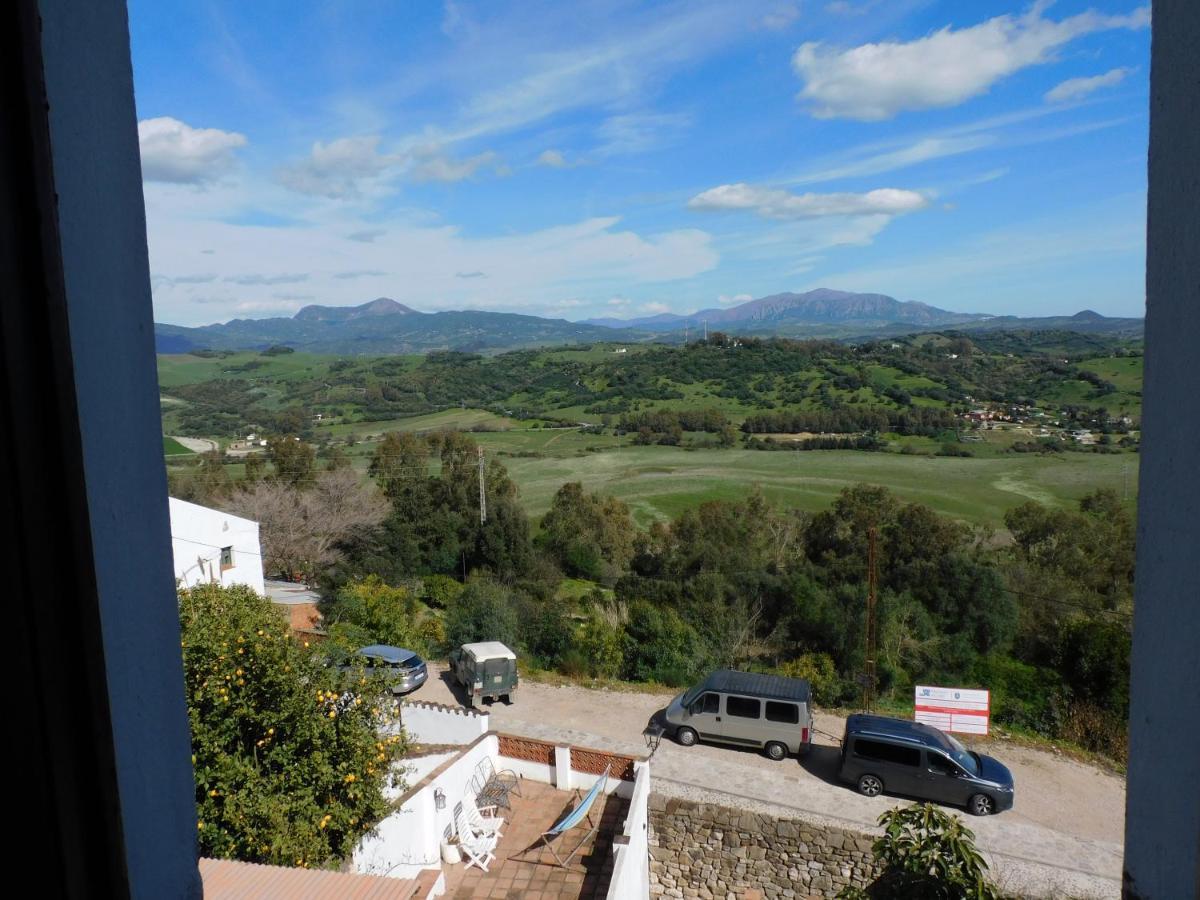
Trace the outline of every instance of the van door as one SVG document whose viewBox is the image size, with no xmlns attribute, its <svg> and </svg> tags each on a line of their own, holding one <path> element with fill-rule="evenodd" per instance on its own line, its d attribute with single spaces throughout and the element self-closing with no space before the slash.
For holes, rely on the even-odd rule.
<svg viewBox="0 0 1200 900">
<path fill-rule="evenodd" d="M 961 805 L 966 803 L 972 787 L 962 778 L 964 774 L 959 766 L 945 755 L 935 750 L 925 749 L 925 764 L 920 777 L 923 784 L 923 795 L 938 802 Z"/>
<path fill-rule="evenodd" d="M 714 692 L 707 692 L 694 700 L 689 708 L 688 726 L 694 729 L 701 739 L 715 740 L 721 737 L 721 695 Z"/>
<path fill-rule="evenodd" d="M 852 753 L 858 774 L 872 773 L 881 778 L 888 793 L 918 796 L 922 794 L 925 783 L 920 776 L 923 760 L 922 751 L 916 747 L 895 743 L 882 739 L 855 737 Z"/>
<path fill-rule="evenodd" d="M 762 701 L 758 698 L 727 694 L 725 698 L 725 716 L 721 723 L 722 739 L 727 742 L 747 746 L 762 747 L 770 738 L 770 730 L 764 727 L 762 719 Z"/>
</svg>

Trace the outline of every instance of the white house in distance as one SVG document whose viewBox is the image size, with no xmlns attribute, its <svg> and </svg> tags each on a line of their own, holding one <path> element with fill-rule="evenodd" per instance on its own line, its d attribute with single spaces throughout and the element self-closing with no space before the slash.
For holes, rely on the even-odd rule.
<svg viewBox="0 0 1200 900">
<path fill-rule="evenodd" d="M 264 581 L 258 523 L 217 510 L 174 498 L 169 499 L 175 577 L 184 586 L 191 587 L 208 581 L 225 585 L 247 584 L 260 595 L 264 594 Z"/>
</svg>

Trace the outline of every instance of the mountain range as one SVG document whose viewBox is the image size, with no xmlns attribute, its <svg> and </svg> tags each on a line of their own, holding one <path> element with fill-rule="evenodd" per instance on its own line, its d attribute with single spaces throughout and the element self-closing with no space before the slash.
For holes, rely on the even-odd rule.
<svg viewBox="0 0 1200 900">
<path fill-rule="evenodd" d="M 156 346 L 159 353 L 183 353 L 198 349 L 225 350 L 260 349 L 277 344 L 311 352 L 362 355 L 420 353 L 438 350 L 495 351 L 525 347 L 604 341 L 679 341 L 708 329 L 747 335 L 845 339 L 890 336 L 932 330 L 1057 330 L 1135 336 L 1142 334 L 1143 319 L 1106 317 L 1088 310 L 1069 316 L 1027 318 L 976 313 L 959 313 L 879 294 L 846 292 L 821 288 L 804 293 L 779 293 L 726 308 L 705 309 L 688 315 L 666 314 L 631 319 L 597 318 L 577 322 L 519 314 L 482 311 L 419 312 L 387 297 L 352 307 L 306 306 L 290 318 L 236 319 L 226 323 L 195 327 L 155 325 Z"/>
</svg>

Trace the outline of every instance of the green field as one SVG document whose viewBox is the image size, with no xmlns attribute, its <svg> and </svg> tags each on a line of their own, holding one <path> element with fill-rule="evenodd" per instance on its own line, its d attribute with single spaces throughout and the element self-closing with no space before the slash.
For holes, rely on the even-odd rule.
<svg viewBox="0 0 1200 900">
<path fill-rule="evenodd" d="M 630 505 L 640 525 L 671 518 L 708 500 L 738 500 L 758 484 L 766 497 L 783 506 L 815 511 L 826 508 L 842 488 L 862 481 L 887 486 L 903 501 L 921 502 L 940 512 L 970 523 L 1002 528 L 1004 512 L 1028 500 L 1069 507 L 1096 488 L 1107 487 L 1123 493 L 1127 477 L 1130 509 L 1136 496 L 1137 457 L 1130 455 L 1066 454 L 1049 458 L 1031 454 L 975 459 L 907 456 L 849 451 L 775 452 L 740 450 L 684 450 L 676 448 L 626 446 L 619 450 L 564 457 L 527 458 L 509 457 L 501 459 L 520 488 L 522 501 L 530 515 L 539 518 L 547 511 L 554 493 L 567 481 L 581 481 L 587 489 L 617 496 Z M 480 435 L 485 447 L 494 436 Z"/>
<path fill-rule="evenodd" d="M 194 451 L 188 449 L 173 438 L 163 435 L 163 442 L 164 454 L 167 456 L 173 456 L 194 455 Z"/>
</svg>

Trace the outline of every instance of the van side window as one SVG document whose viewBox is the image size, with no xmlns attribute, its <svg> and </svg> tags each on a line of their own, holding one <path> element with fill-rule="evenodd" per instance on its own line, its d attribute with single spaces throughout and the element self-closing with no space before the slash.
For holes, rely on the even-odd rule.
<svg viewBox="0 0 1200 900">
<path fill-rule="evenodd" d="M 773 722 L 791 724 L 799 724 L 799 709 L 797 704 L 771 701 L 766 701 L 766 720 Z"/>
<path fill-rule="evenodd" d="M 727 696 L 726 703 L 726 712 L 730 716 L 756 719 L 760 718 L 760 712 L 761 704 L 759 700 L 745 697 Z"/>
<path fill-rule="evenodd" d="M 919 766 L 921 754 L 920 750 L 916 748 L 900 746 L 882 742 L 855 738 L 854 752 L 857 757 L 915 767 Z"/>
<path fill-rule="evenodd" d="M 930 771 L 945 775 L 956 774 L 957 768 L 950 760 L 938 753 L 931 751 L 926 751 L 927 762 L 927 766 Z"/>
<path fill-rule="evenodd" d="M 719 714 L 720 710 L 720 695 L 710 692 L 708 692 L 693 702 L 690 710 L 692 714 Z"/>
</svg>

